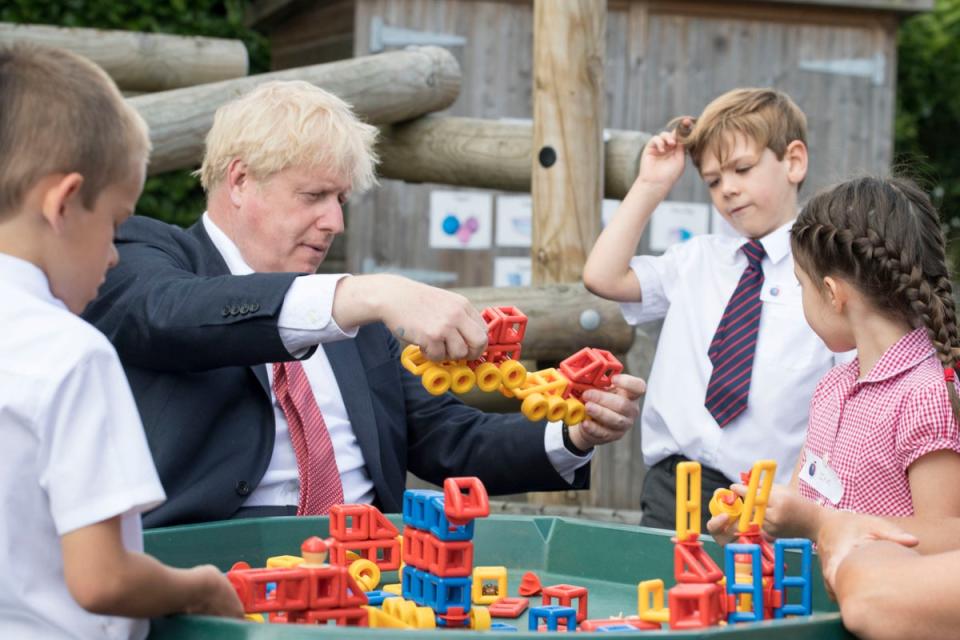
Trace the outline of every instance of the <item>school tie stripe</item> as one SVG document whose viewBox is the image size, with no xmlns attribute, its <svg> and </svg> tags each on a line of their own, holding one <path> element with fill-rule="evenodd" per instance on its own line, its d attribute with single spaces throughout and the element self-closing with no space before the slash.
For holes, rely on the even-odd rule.
<svg viewBox="0 0 960 640">
<path fill-rule="evenodd" d="M 288 423 L 290 437 L 296 455 L 300 485 L 297 515 L 321 515 L 328 514 L 332 506 L 343 503 L 343 489 L 330 436 L 301 362 L 273 363 L 273 389 Z"/>
<path fill-rule="evenodd" d="M 748 259 L 748 263 L 727 305 L 708 350 L 708 356 L 714 368 L 706 391 L 705 406 L 721 428 L 746 410 L 762 306 L 760 298 L 764 277 L 761 265 L 765 252 L 759 241 L 753 240 L 740 247 Z"/>
</svg>

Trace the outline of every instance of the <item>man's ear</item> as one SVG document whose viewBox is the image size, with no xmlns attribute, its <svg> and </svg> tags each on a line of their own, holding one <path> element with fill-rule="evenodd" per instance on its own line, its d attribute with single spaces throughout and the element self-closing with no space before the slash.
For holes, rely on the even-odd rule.
<svg viewBox="0 0 960 640">
<path fill-rule="evenodd" d="M 72 208 L 80 204 L 80 192 L 84 179 L 81 174 L 74 172 L 58 177 L 54 176 L 50 177 L 50 185 L 46 187 L 42 197 L 41 204 L 42 213 L 47 222 L 57 233 L 61 232 L 67 215 Z"/>
<path fill-rule="evenodd" d="M 840 313 L 843 311 L 849 299 L 850 294 L 849 289 L 849 285 L 843 280 L 828 276 L 823 278 L 823 282 L 825 293 L 828 301 L 835 312 Z"/>
<path fill-rule="evenodd" d="M 799 184 L 805 179 L 808 168 L 808 151 L 806 146 L 802 141 L 794 140 L 787 147 L 784 154 L 784 160 L 787 164 L 787 173 L 789 181 L 793 184 Z"/>
<path fill-rule="evenodd" d="M 227 167 L 226 177 L 227 185 L 231 203 L 236 207 L 241 207 L 243 193 L 249 186 L 250 177 L 248 168 L 244 161 L 238 158 L 234 158 Z"/>
</svg>

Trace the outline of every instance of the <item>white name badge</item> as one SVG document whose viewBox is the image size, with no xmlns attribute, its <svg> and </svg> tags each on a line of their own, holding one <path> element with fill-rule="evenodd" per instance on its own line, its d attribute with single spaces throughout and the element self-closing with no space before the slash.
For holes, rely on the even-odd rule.
<svg viewBox="0 0 960 640">
<path fill-rule="evenodd" d="M 836 506 L 842 498 L 844 490 L 841 480 L 830 466 L 822 459 L 807 449 L 805 453 L 805 460 L 799 474 L 799 479 Z"/>
</svg>

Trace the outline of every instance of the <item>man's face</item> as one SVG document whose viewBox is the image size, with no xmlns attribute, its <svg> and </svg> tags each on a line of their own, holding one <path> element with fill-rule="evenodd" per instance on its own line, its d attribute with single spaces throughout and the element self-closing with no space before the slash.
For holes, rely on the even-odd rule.
<svg viewBox="0 0 960 640">
<path fill-rule="evenodd" d="M 238 190 L 237 235 L 234 239 L 247 263 L 257 272 L 285 272 L 314 273 L 323 261 L 335 237 L 344 231 L 343 207 L 352 186 L 348 180 L 323 169 L 310 169 L 290 167 L 262 181 L 248 175 Z"/>
<path fill-rule="evenodd" d="M 723 166 L 715 153 L 705 153 L 700 168 L 701 176 L 708 187 L 713 203 L 724 219 L 732 225 L 737 232 L 746 237 L 759 239 L 788 222 L 796 216 L 798 179 L 796 170 L 791 168 L 789 154 L 779 161 L 773 151 L 766 147 L 761 147 L 740 133 L 724 141 L 727 153 Z"/>
</svg>

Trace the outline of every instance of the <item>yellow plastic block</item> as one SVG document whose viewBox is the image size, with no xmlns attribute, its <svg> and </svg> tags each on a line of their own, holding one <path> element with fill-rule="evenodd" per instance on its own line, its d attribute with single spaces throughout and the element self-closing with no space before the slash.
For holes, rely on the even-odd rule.
<svg viewBox="0 0 960 640">
<path fill-rule="evenodd" d="M 691 533 L 699 536 L 701 524 L 701 466 L 699 462 L 687 461 L 678 464 L 676 468 L 676 525 L 677 541 L 685 541 Z"/>
<path fill-rule="evenodd" d="M 245 619 L 252 622 L 261 623 L 261 624 L 265 622 L 265 619 L 262 613 L 248 613 L 244 615 Z"/>
<path fill-rule="evenodd" d="M 363 591 L 374 591 L 379 584 L 381 577 L 381 571 L 375 563 L 369 560 L 361 558 L 350 563 L 348 568 L 348 572 L 354 579 Z"/>
<path fill-rule="evenodd" d="M 382 590 L 389 593 L 397 595 L 402 595 L 402 584 L 398 583 L 388 584 L 383 586 Z"/>
<path fill-rule="evenodd" d="M 651 580 L 643 581 L 638 584 L 638 615 L 642 621 L 655 623 L 669 623 L 670 614 L 668 608 L 664 606 L 664 583 L 662 579 Z"/>
<path fill-rule="evenodd" d="M 475 386 L 476 376 L 474 372 L 466 365 L 458 364 L 450 368 L 451 382 L 451 388 L 454 393 L 461 394 L 467 393 Z"/>
<path fill-rule="evenodd" d="M 418 629 L 435 629 L 437 626 L 436 619 L 436 615 L 433 609 L 425 606 L 421 606 L 416 608 L 414 612 L 412 626 Z"/>
<path fill-rule="evenodd" d="M 402 366 L 416 376 L 421 376 L 426 369 L 433 364 L 432 362 L 425 357 L 418 346 L 411 344 L 404 348 L 401 354 L 401 362 Z"/>
<path fill-rule="evenodd" d="M 403 558 L 403 547 L 404 541 L 403 536 L 404 535 L 400 534 L 395 537 L 399 544 L 399 549 L 398 554 L 399 552 L 400 561 L 399 565 L 398 572 L 402 571 L 402 570 L 406 565 L 402 558 Z"/>
<path fill-rule="evenodd" d="M 500 364 L 499 369 L 501 376 L 503 386 L 509 389 L 514 389 L 520 387 L 525 384 L 528 375 L 526 370 L 521 363 L 515 360 L 505 360 Z"/>
<path fill-rule="evenodd" d="M 478 566 L 473 569 L 473 578 L 471 590 L 471 599 L 473 604 L 484 605 L 492 604 L 502 598 L 508 596 L 507 586 L 507 570 L 505 566 Z"/>
<path fill-rule="evenodd" d="M 748 531 L 752 525 L 762 527 L 766 509 L 776 470 L 776 462 L 772 460 L 762 460 L 755 463 L 751 472 L 749 485 L 737 529 L 742 533 Z"/>
<path fill-rule="evenodd" d="M 566 399 L 567 411 L 564 421 L 567 425 L 572 426 L 581 423 L 585 419 L 586 415 L 585 407 L 583 403 L 575 398 L 571 397 Z"/>
<path fill-rule="evenodd" d="M 361 606 L 368 612 L 368 626 L 372 628 L 399 628 L 408 629 L 412 628 L 410 625 L 378 608 L 366 605 Z"/>
<path fill-rule="evenodd" d="M 303 563 L 304 559 L 301 556 L 285 555 L 269 557 L 266 562 L 266 568 L 293 568 Z"/>
<path fill-rule="evenodd" d="M 491 629 L 492 624 L 492 619 L 491 615 L 486 607 L 473 606 L 470 611 L 470 628 L 474 630 L 479 630 L 483 631 Z"/>
<path fill-rule="evenodd" d="M 431 364 L 424 372 L 421 379 L 423 385 L 426 390 L 433 395 L 441 395 L 450 389 L 452 378 L 450 372 L 445 368 L 435 364 Z"/>
<path fill-rule="evenodd" d="M 741 498 L 735 494 L 732 490 L 718 487 L 715 491 L 709 505 L 709 510 L 712 516 L 716 516 L 722 513 L 726 514 L 732 518 L 738 517 L 741 513 L 743 508 L 743 502 Z M 728 496 L 733 496 L 732 502 L 727 502 Z"/>
<path fill-rule="evenodd" d="M 500 370 L 496 365 L 490 362 L 484 362 L 477 367 L 475 371 L 476 381 L 478 387 L 481 391 L 488 392 L 496 391 L 500 386 L 503 380 Z"/>
</svg>

